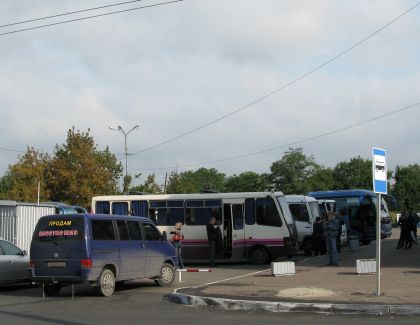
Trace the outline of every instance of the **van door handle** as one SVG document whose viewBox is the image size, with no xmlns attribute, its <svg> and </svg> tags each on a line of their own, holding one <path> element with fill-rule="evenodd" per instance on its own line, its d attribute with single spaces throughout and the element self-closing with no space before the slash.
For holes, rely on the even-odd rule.
<svg viewBox="0 0 420 325">
<path fill-rule="evenodd" d="M 143 244 L 142 242 L 142 247 L 145 248 L 147 247 L 147 243 L 145 241 Z"/>
</svg>

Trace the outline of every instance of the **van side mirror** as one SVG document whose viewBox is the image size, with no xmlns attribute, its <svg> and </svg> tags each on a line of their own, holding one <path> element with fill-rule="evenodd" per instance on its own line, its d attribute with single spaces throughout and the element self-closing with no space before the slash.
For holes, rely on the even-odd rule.
<svg viewBox="0 0 420 325">
<path fill-rule="evenodd" d="M 164 231 L 163 230 L 161 240 L 163 241 L 167 241 L 167 233 L 168 232 Z"/>
</svg>

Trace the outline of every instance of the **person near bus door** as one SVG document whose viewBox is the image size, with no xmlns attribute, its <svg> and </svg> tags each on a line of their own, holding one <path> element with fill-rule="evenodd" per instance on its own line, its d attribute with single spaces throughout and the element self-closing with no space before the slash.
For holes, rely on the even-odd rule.
<svg viewBox="0 0 420 325">
<path fill-rule="evenodd" d="M 339 259 L 339 255 L 337 249 L 337 235 L 338 231 L 339 223 L 337 219 L 335 219 L 335 214 L 332 212 L 327 212 L 327 220 L 324 224 L 323 228 L 326 242 L 327 250 L 329 258 L 329 262 L 326 266 L 338 266 Z"/>
<path fill-rule="evenodd" d="M 184 236 L 181 231 L 182 231 L 182 226 L 184 225 L 180 222 L 179 222 L 175 224 L 175 231 L 171 231 L 170 234 L 173 235 L 172 238 L 173 243 L 176 250 L 177 255 L 179 264 L 179 268 L 184 269 L 184 265 L 182 257 L 182 240 L 184 240 Z"/>
<path fill-rule="evenodd" d="M 218 240 L 220 229 L 218 225 L 217 224 L 217 220 L 215 216 L 213 215 L 210 219 L 209 223 L 206 226 L 208 241 L 209 245 L 209 249 L 210 267 L 215 267 L 215 258 Z"/>
<path fill-rule="evenodd" d="M 316 217 L 315 221 L 313 225 L 313 236 L 312 234 L 313 242 L 313 248 L 314 254 L 315 256 L 322 255 L 324 244 L 324 234 L 322 222 L 320 217 Z"/>
</svg>

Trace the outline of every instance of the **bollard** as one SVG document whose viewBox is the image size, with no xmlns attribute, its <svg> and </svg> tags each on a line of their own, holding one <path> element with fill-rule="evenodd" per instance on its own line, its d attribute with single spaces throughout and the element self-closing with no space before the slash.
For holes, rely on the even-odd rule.
<svg viewBox="0 0 420 325">
<path fill-rule="evenodd" d="M 182 275 L 181 277 L 182 272 L 189 272 L 193 273 L 200 272 L 211 272 L 211 269 L 200 269 L 189 268 L 185 269 L 178 269 L 178 281 L 181 282 L 182 282 Z"/>
</svg>

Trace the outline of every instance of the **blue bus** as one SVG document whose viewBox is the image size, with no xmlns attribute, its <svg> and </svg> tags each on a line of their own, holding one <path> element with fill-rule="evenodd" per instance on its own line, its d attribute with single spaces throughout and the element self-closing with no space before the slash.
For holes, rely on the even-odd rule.
<svg viewBox="0 0 420 325">
<path fill-rule="evenodd" d="M 367 244 L 371 241 L 376 239 L 376 220 L 378 204 L 378 199 L 376 194 L 372 191 L 361 189 L 354 189 L 352 190 L 343 190 L 323 191 L 311 192 L 307 194 L 320 200 L 321 199 L 334 200 L 336 203 L 336 210 L 338 215 L 344 222 L 350 234 L 356 234 L 359 236 L 361 243 Z M 381 238 L 387 238 L 391 236 L 392 232 L 392 224 L 387 205 L 384 199 L 382 197 L 381 208 Z"/>
</svg>

